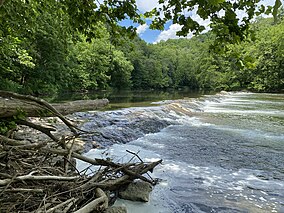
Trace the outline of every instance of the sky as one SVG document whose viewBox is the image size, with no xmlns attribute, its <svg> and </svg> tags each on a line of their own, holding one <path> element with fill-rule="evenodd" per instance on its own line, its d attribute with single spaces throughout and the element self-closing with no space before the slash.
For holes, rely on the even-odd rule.
<svg viewBox="0 0 284 213">
<path fill-rule="evenodd" d="M 150 20 L 146 20 L 146 24 L 142 25 L 141 25 L 134 23 L 130 20 L 125 20 L 121 22 L 120 21 L 120 25 L 125 26 L 131 26 L 129 25 L 135 26 L 140 37 L 148 43 L 157 43 L 161 41 L 162 40 L 175 39 L 180 38 L 176 36 L 176 32 L 180 30 L 181 26 L 177 24 L 174 24 L 170 21 L 166 23 L 165 28 L 163 31 L 154 30 L 150 30 L 149 28 Z M 138 10 L 142 13 L 143 13 L 152 9 L 158 6 L 158 0 L 137 0 L 136 3 L 137 1 Z M 204 26 L 207 26 L 205 32 L 209 30 L 208 23 L 209 25 L 210 21 L 201 19 L 197 14 L 193 13 L 192 12 L 191 17 L 199 23 Z M 276 0 L 260 0 L 260 4 L 273 6 L 275 1 Z M 241 12 L 239 14 L 239 17 L 244 17 L 242 16 L 246 15 Z M 193 34 L 189 34 L 186 38 L 191 38 Z"/>
</svg>

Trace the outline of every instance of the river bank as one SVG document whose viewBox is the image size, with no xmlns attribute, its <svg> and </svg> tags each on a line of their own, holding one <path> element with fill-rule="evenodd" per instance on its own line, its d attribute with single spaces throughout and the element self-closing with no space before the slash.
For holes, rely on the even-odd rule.
<svg viewBox="0 0 284 213">
<path fill-rule="evenodd" d="M 0 196 L 0 211 L 9 212 L 72 212 L 80 213 L 99 212 L 106 210 L 113 213 L 114 208 L 108 208 L 116 197 L 118 192 L 121 198 L 147 201 L 152 185 L 156 184 L 157 180 L 142 175 L 152 170 L 163 161 L 161 160 L 149 163 L 141 160 L 137 153 L 128 152 L 141 161 L 137 162 L 131 162 L 119 163 L 115 162 L 110 159 L 89 158 L 80 154 L 77 148 L 78 142 L 78 136 L 85 134 L 97 134 L 93 131 L 85 131 L 79 128 L 70 119 L 65 117 L 53 106 L 41 99 L 30 96 L 24 96 L 19 94 L 2 91 L 1 94 L 8 101 L 18 101 L 38 107 L 42 110 L 46 110 L 56 117 L 40 118 L 30 118 L 19 115 L 9 116 L 1 119 L 0 152 L 0 187 L 1 191 Z M 76 159 L 99 168 L 94 171 L 87 168 L 80 172 L 76 167 Z M 136 195 L 141 195 L 148 186 L 148 190 L 142 198 Z M 120 211 L 126 208 L 119 208 Z M 65 132 L 68 127 L 68 133 Z"/>
<path fill-rule="evenodd" d="M 91 131 L 96 130 L 98 134 L 85 136 L 80 139 L 85 142 L 84 149 L 85 155 L 94 158 L 108 158 L 119 161 L 128 160 L 125 150 L 129 150 L 136 153 L 145 161 L 149 162 L 164 158 L 163 164 L 154 171 L 153 177 L 161 180 L 154 189 L 149 202 L 145 204 L 131 203 L 119 199 L 116 205 L 125 205 L 132 212 L 183 212 L 187 213 L 220 212 L 283 212 L 284 188 L 284 172 L 283 163 L 284 145 L 283 126 L 284 122 L 283 95 L 279 94 L 229 93 L 224 92 L 217 95 L 206 95 L 199 98 L 187 98 L 155 102 L 153 106 L 128 108 L 110 111 L 82 112 L 73 114 L 73 119 L 81 120 L 82 124 L 80 128 Z M 83 168 L 87 166 L 78 162 L 78 168 Z M 101 149 L 92 149 L 99 145 Z"/>
</svg>

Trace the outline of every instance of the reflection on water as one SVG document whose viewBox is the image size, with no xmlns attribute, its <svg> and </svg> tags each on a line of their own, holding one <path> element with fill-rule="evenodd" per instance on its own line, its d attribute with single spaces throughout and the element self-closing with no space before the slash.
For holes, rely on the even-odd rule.
<svg viewBox="0 0 284 213">
<path fill-rule="evenodd" d="M 111 90 L 103 91 L 96 91 L 85 93 L 73 93 L 57 94 L 56 97 L 52 97 L 46 98 L 52 102 L 62 102 L 74 100 L 86 100 L 90 99 L 92 100 L 96 99 L 107 98 L 110 102 L 110 103 L 107 109 L 112 110 L 123 108 L 132 107 L 144 107 L 152 105 L 152 102 L 164 100 L 172 100 L 181 99 L 185 97 L 192 98 L 197 98 L 205 94 L 214 94 L 214 92 L 204 91 L 195 91 L 184 89 L 179 90 L 168 90 L 164 91 L 148 90 L 126 90 L 116 91 L 118 90 L 110 91 Z"/>
</svg>

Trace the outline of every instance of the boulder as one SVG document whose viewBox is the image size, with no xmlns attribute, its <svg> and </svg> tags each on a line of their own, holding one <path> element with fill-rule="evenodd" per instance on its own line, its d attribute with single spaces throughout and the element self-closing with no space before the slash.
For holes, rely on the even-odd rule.
<svg viewBox="0 0 284 213">
<path fill-rule="evenodd" d="M 139 201 L 148 202 L 149 200 L 149 195 L 152 190 L 152 188 L 151 184 L 143 181 L 136 181 L 138 182 L 134 182 L 130 183 L 124 191 L 119 192 L 119 197 L 123 199 L 135 201 Z"/>
</svg>

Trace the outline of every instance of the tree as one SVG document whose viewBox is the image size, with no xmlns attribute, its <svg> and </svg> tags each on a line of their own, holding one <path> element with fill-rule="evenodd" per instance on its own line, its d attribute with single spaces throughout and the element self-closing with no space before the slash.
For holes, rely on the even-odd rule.
<svg viewBox="0 0 284 213">
<path fill-rule="evenodd" d="M 281 5 L 281 0 L 275 0 L 274 6 L 265 7 L 264 5 L 257 6 L 260 0 L 231 1 L 229 0 L 213 0 L 209 1 L 205 0 L 195 0 L 189 1 L 181 0 L 159 0 L 160 8 L 155 8 L 151 11 L 146 12 L 142 17 L 137 8 L 136 1 L 134 0 L 129 1 L 113 0 L 104 1 L 102 4 L 91 0 L 80 1 L 68 0 L 61 1 L 66 5 L 66 10 L 72 18 L 70 23 L 78 30 L 91 37 L 95 36 L 93 32 L 93 28 L 94 22 L 102 21 L 108 25 L 112 30 L 112 34 L 117 35 L 118 28 L 116 23 L 121 20 L 128 18 L 132 19 L 133 21 L 141 24 L 145 22 L 144 18 L 152 17 L 154 16 L 151 26 L 152 29 L 163 29 L 166 22 L 173 19 L 173 23 L 181 24 L 182 28 L 177 34 L 181 36 L 185 36 L 191 31 L 197 34 L 203 31 L 205 27 L 200 25 L 196 20 L 193 20 L 190 14 L 195 11 L 203 19 L 210 19 L 212 23 L 210 26 L 216 35 L 216 42 L 223 42 L 236 43 L 245 39 L 250 32 L 250 22 L 256 15 L 272 13 L 276 22 L 277 20 L 277 12 Z M 238 11 L 244 11 L 247 15 L 240 20 L 237 16 Z M 134 34 L 135 28 L 129 26 L 128 31 Z M 220 15 L 223 11 L 224 15 Z"/>
<path fill-rule="evenodd" d="M 217 65 L 217 69 L 221 76 L 219 84 L 220 88 L 231 90 L 249 89 L 255 91 L 281 91 L 284 87 L 283 64 L 283 21 L 275 24 L 271 18 L 258 19 L 252 26 L 255 31 L 256 37 L 256 41 L 248 41 L 237 44 L 232 44 L 227 46 L 227 50 L 223 54 L 215 55 L 215 60 L 212 62 Z"/>
<path fill-rule="evenodd" d="M 73 62 L 73 66 L 70 67 L 68 89 L 73 91 L 84 90 L 94 90 L 99 88 L 102 89 L 108 86 L 108 82 L 110 78 L 109 72 L 110 62 L 111 60 L 110 55 L 112 54 L 111 45 L 108 38 L 108 34 L 105 30 L 105 38 L 98 38 L 94 39 L 92 43 L 86 41 L 85 37 L 82 36 L 81 41 L 76 43 L 75 45 L 71 47 L 69 58 L 69 62 Z"/>
<path fill-rule="evenodd" d="M 179 24 L 183 27 L 177 34 L 181 36 L 185 36 L 191 31 L 196 34 L 202 32 L 205 28 L 190 16 L 191 12 L 195 12 L 203 19 L 210 19 L 211 23 L 210 27 L 216 35 L 216 42 L 222 41 L 235 43 L 245 39 L 250 31 L 250 22 L 256 15 L 272 13 L 276 22 L 278 17 L 278 10 L 282 5 L 281 0 L 275 0 L 274 6 L 265 7 L 264 5 L 257 6 L 260 0 L 231 1 L 229 0 L 195 0 L 189 1 L 181 0 L 159 0 L 160 8 L 155 8 L 151 11 L 146 12 L 144 16 L 139 13 L 135 0 L 128 1 L 114 0 L 110 0 L 101 2 L 90 0 L 81 1 L 67 0 L 62 0 L 57 3 L 63 5 L 66 12 L 70 15 L 71 19 L 69 19 L 71 25 L 76 29 L 84 34 L 89 38 L 95 37 L 95 24 L 100 21 L 106 24 L 113 36 L 119 36 L 118 32 L 125 32 L 126 30 L 135 36 L 135 28 L 131 26 L 127 28 L 118 27 L 117 22 L 127 18 L 129 18 L 136 22 L 141 24 L 145 23 L 145 18 L 154 16 L 151 26 L 152 29 L 163 29 L 165 23 L 171 19 L 175 23 Z M 21 8 L 31 6 L 34 1 L 22 1 L 22 7 L 18 6 L 15 0 L 11 1 L 17 5 L 16 11 L 12 11 L 11 16 L 19 17 L 19 13 L 27 13 Z M 237 16 L 237 11 L 244 11 L 247 15 L 240 20 Z M 0 6 L 3 7 L 8 3 L 2 0 Z M 40 3 L 45 1 L 44 0 L 38 0 L 34 2 Z M 224 16 L 219 14 L 224 12 Z"/>
<path fill-rule="evenodd" d="M 166 2 L 160 0 L 161 10 L 156 9 L 142 16 L 137 9 L 134 1 L 111 0 L 98 3 L 88 0 L 84 1 L 62 0 L 37 0 L 21 1 L 11 0 L 4 2 L 0 8 L 0 72 L 1 88 L 37 94 L 62 90 L 89 90 L 113 87 L 152 88 L 174 88 L 186 86 L 194 89 L 213 88 L 237 89 L 244 88 L 251 88 L 259 90 L 278 90 L 283 88 L 283 43 L 281 38 L 283 29 L 283 9 L 278 12 L 281 3 L 277 0 L 274 7 L 257 6 L 258 0 L 252 1 L 232 1 L 228 0 L 200 1 L 184 1 L 170 0 Z M 189 16 L 186 11 L 196 11 L 201 18 L 210 18 L 212 32 L 189 39 L 173 40 L 153 45 L 147 44 L 136 35 L 132 41 L 120 33 L 127 32 L 125 28 L 118 27 L 117 21 L 127 18 L 132 18 L 135 22 L 142 23 L 145 17 L 154 15 L 151 27 L 161 29 L 164 23 L 170 19 L 184 27 L 178 35 L 185 35 L 192 29 L 197 35 L 203 28 Z M 261 21 L 254 24 L 250 24 L 251 18 L 261 13 L 272 13 L 277 15 L 273 25 Z M 249 13 L 239 22 L 236 13 L 239 9 Z M 250 31 L 256 31 L 254 43 L 247 35 Z M 221 51 L 216 54 L 207 47 L 212 46 Z M 130 27 L 130 32 L 134 35 L 135 28 Z M 120 41 L 125 40 L 122 44 L 115 41 L 119 37 Z"/>
<path fill-rule="evenodd" d="M 1 85 L 2 89 L 12 89 L 16 91 L 22 91 L 24 90 L 32 92 L 41 93 L 45 91 L 56 91 L 58 86 L 55 83 L 59 82 L 61 77 L 59 74 L 64 70 L 64 60 L 67 53 L 67 41 L 70 37 L 70 30 L 67 24 L 68 17 L 64 13 L 60 4 L 56 0 L 46 1 L 16 1 L 12 0 L 6 2 L 0 9 L 0 38 L 1 36 L 0 50 L 2 54 L 0 56 L 1 60 L 0 65 L 3 69 L 0 77 L 5 78 L 3 82 L 8 82 Z M 50 86 L 52 81 L 54 85 L 52 90 Z"/>
<path fill-rule="evenodd" d="M 196 12 L 202 20 L 210 19 L 211 22 L 210 27 L 216 36 L 215 41 L 215 48 L 220 47 L 220 44 L 227 43 L 238 43 L 241 41 L 246 39 L 251 32 L 250 25 L 252 19 L 256 16 L 264 13 L 268 14 L 272 13 L 274 17 L 275 22 L 277 22 L 277 18 L 278 10 L 282 4 L 280 0 L 275 0 L 274 6 L 268 6 L 267 8 L 263 5 L 258 6 L 259 0 L 232 1 L 228 0 L 213 0 L 209 1 L 205 0 L 195 0 L 189 1 L 181 0 L 159 0 L 160 8 L 155 8 L 150 12 L 146 13 L 147 16 L 154 16 L 154 19 L 150 27 L 153 29 L 163 29 L 166 22 L 172 19 L 174 24 L 178 24 L 182 26 L 181 30 L 177 32 L 177 35 L 182 36 L 186 36 L 190 31 L 197 35 L 205 29 L 205 26 L 200 25 L 198 22 L 191 17 L 192 12 Z M 239 20 L 237 13 L 242 10 L 246 15 Z"/>
<path fill-rule="evenodd" d="M 271 21 L 272 20 L 266 19 L 259 21 L 257 35 L 258 39 L 254 46 L 255 49 L 257 50 L 255 55 L 256 59 L 256 68 L 253 74 L 253 79 L 250 86 L 253 89 L 261 91 L 281 91 L 284 87 L 284 49 L 283 51 L 284 44 L 283 39 L 284 33 L 284 23 L 283 21 L 277 24 L 271 25 Z M 269 27 L 266 26 L 270 25 Z"/>
<path fill-rule="evenodd" d="M 131 73 L 133 70 L 134 69 L 133 66 L 130 61 L 127 60 L 122 52 L 118 50 L 114 50 L 113 53 L 112 58 L 113 56 L 110 66 L 110 75 L 111 77 L 110 82 L 110 86 L 111 86 L 115 88 L 122 89 L 130 88 L 131 86 Z"/>
</svg>

